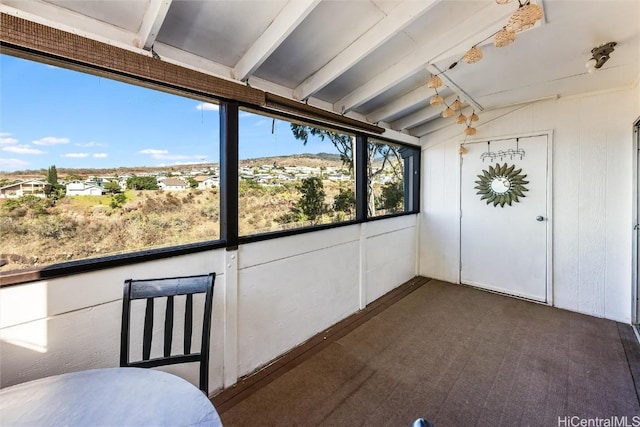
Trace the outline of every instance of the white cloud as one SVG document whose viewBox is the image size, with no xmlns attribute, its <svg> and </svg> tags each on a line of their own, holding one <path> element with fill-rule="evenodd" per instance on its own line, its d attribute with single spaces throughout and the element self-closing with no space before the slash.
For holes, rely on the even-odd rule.
<svg viewBox="0 0 640 427">
<path fill-rule="evenodd" d="M 218 111 L 219 107 L 217 104 L 202 102 L 203 103 L 199 103 L 196 107 L 198 110 L 211 111 Z"/>
<path fill-rule="evenodd" d="M 92 141 L 84 143 L 77 143 L 75 144 L 76 146 L 88 148 L 93 147 L 104 147 L 108 145 L 103 143 Z"/>
<path fill-rule="evenodd" d="M 0 146 L 17 144 L 18 140 L 17 139 L 10 136 L 12 134 L 6 133 L 0 133 Z"/>
<path fill-rule="evenodd" d="M 106 153 L 94 153 L 93 156 L 95 158 L 104 158 L 108 157 L 108 154 Z"/>
<path fill-rule="evenodd" d="M 9 171 L 13 170 L 24 169 L 32 165 L 28 162 L 18 159 L 0 158 L 0 170 L 5 170 Z"/>
<path fill-rule="evenodd" d="M 85 153 L 69 153 L 61 155 L 61 157 L 72 158 L 85 158 L 89 156 L 89 154 Z"/>
<path fill-rule="evenodd" d="M 52 145 L 65 144 L 69 143 L 69 139 L 67 138 L 49 137 L 45 137 L 37 140 L 32 141 L 33 144 L 38 145 Z"/>
<path fill-rule="evenodd" d="M 45 152 L 41 150 L 32 148 L 27 145 L 21 145 L 15 146 L 11 145 L 13 146 L 7 146 L 2 148 L 3 152 L 4 151 L 20 154 L 30 154 L 28 155 L 35 154 L 44 154 Z"/>
<path fill-rule="evenodd" d="M 146 154 L 157 155 L 168 154 L 168 150 L 149 149 L 146 149 L 139 151 L 139 154 Z"/>
</svg>

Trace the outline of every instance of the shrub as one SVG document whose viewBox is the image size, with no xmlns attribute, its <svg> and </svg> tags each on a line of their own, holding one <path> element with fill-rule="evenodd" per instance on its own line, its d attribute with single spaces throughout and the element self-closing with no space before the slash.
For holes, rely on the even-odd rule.
<svg viewBox="0 0 640 427">
<path fill-rule="evenodd" d="M 2 208 L 10 213 L 16 209 L 21 208 L 24 210 L 24 214 L 17 216 L 25 216 L 28 211 L 32 212 L 35 216 L 47 214 L 47 208 L 52 207 L 52 201 L 47 199 L 31 195 L 27 195 L 14 199 L 8 199 L 3 203 Z"/>
<path fill-rule="evenodd" d="M 110 203 L 110 207 L 114 209 L 118 208 L 122 208 L 123 204 L 127 201 L 127 196 L 123 193 L 118 193 L 116 194 L 112 194 Z"/>
<path fill-rule="evenodd" d="M 33 233 L 38 237 L 44 239 L 48 239 L 61 240 L 70 238 L 74 236 L 76 231 L 77 223 L 73 220 L 67 218 L 63 218 L 59 216 L 52 216 L 50 217 L 46 217 L 35 221 L 33 225 Z"/>
</svg>

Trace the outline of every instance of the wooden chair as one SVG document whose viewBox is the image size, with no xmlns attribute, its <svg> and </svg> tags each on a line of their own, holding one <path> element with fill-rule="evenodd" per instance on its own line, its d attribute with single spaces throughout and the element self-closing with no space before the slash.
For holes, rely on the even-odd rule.
<svg viewBox="0 0 640 427">
<path fill-rule="evenodd" d="M 205 275 L 155 279 L 135 280 L 129 279 L 124 281 L 124 289 L 121 334 L 120 367 L 139 367 L 146 368 L 183 363 L 200 362 L 200 390 L 208 395 L 208 384 L 210 333 L 213 289 L 216 273 Z M 146 299 L 146 307 L 143 333 L 142 360 L 136 361 L 129 361 L 130 345 L 131 300 Z M 152 337 L 153 333 L 154 300 L 158 298 L 166 298 L 166 307 L 164 323 L 164 347 L 163 356 L 150 359 Z M 174 296 L 186 295 L 184 326 L 184 354 L 172 355 L 171 351 L 173 331 L 174 307 Z M 191 352 L 191 343 L 193 323 L 193 294 L 205 293 L 201 347 L 199 352 Z"/>
</svg>

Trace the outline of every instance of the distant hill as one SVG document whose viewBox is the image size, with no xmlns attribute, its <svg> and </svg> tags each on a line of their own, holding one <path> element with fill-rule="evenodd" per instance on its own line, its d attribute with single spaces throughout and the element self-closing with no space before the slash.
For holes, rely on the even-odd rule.
<svg viewBox="0 0 640 427">
<path fill-rule="evenodd" d="M 318 167 L 336 167 L 338 168 L 342 166 L 342 162 L 339 155 L 328 153 L 319 153 L 315 154 L 307 153 L 299 154 L 287 156 L 278 156 L 257 158 L 241 160 L 239 162 L 239 167 L 254 167 L 264 165 L 272 165 L 276 164 L 279 167 L 297 166 Z"/>
<path fill-rule="evenodd" d="M 63 179 L 67 176 L 74 175 L 84 178 L 91 176 L 105 176 L 135 174 L 145 174 L 172 171 L 189 171 L 195 169 L 219 168 L 219 163 L 198 163 L 192 164 L 147 167 L 143 166 L 133 167 L 99 168 L 67 168 L 57 167 L 58 176 Z M 288 166 L 301 166 L 318 167 L 325 166 L 342 167 L 342 162 L 338 154 L 326 153 L 306 153 L 287 156 L 276 156 L 239 160 L 239 167 L 251 167 L 276 164 L 281 167 Z M 0 172 L 0 179 L 8 179 L 6 180 L 45 178 L 47 173 L 45 169 L 40 170 L 29 170 L 10 172 Z"/>
</svg>

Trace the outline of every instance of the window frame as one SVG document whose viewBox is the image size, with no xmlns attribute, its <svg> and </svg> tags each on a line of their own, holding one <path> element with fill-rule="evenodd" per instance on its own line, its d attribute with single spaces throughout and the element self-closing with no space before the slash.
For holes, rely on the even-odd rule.
<svg viewBox="0 0 640 427">
<path fill-rule="evenodd" d="M 421 150 L 420 146 L 398 141 L 372 132 L 343 125 L 320 118 L 310 117 L 309 111 L 302 111 L 298 114 L 267 106 L 255 105 L 245 101 L 225 99 L 185 87 L 141 77 L 132 76 L 119 71 L 84 63 L 68 58 L 62 58 L 24 48 L 11 48 L 1 53 L 14 56 L 32 61 L 51 64 L 75 71 L 91 74 L 180 96 L 184 96 L 204 102 L 219 104 L 220 141 L 220 239 L 130 252 L 63 262 L 35 268 L 0 272 L 0 287 L 16 285 L 40 280 L 66 276 L 176 256 L 218 249 L 237 250 L 238 245 L 307 233 L 420 213 Z M 356 218 L 348 221 L 316 225 L 244 236 L 239 236 L 238 223 L 238 185 L 239 113 L 241 107 L 270 116 L 355 135 L 355 145 L 353 151 L 355 158 L 354 170 L 356 205 Z M 367 213 L 367 166 L 365 161 L 369 138 L 410 149 L 413 164 L 412 173 L 412 209 L 385 215 L 370 217 Z"/>
</svg>

